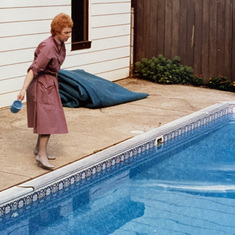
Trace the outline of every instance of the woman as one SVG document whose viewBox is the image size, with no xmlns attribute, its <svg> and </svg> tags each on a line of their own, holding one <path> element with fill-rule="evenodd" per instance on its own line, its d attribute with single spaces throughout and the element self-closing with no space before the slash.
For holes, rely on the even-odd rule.
<svg viewBox="0 0 235 235">
<path fill-rule="evenodd" d="M 29 68 L 22 88 L 16 99 L 23 101 L 26 92 L 27 100 L 27 109 L 28 127 L 34 128 L 34 133 L 38 133 L 38 139 L 33 153 L 36 155 L 36 160 L 41 167 L 47 169 L 52 169 L 55 167 L 49 163 L 48 159 L 55 159 L 55 157 L 51 157 L 47 155 L 47 145 L 51 134 L 63 134 L 68 132 L 64 113 L 59 94 L 58 87 L 57 73 L 58 73 L 66 55 L 65 43 L 71 35 L 73 24 L 72 19 L 67 14 L 60 13 L 59 15 L 55 16 L 51 24 L 51 36 L 39 44 L 34 53 L 34 60 L 32 64 Z"/>
</svg>

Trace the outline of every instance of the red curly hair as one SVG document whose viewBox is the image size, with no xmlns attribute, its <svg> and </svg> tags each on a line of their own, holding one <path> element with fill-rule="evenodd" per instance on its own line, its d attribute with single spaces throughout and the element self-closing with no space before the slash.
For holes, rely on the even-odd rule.
<svg viewBox="0 0 235 235">
<path fill-rule="evenodd" d="M 61 32 L 63 28 L 67 27 L 72 28 L 73 26 L 73 22 L 70 16 L 66 14 L 62 13 L 61 13 L 57 15 L 56 15 L 52 21 L 51 24 L 51 32 L 52 36 L 55 36 L 56 34 Z"/>
</svg>

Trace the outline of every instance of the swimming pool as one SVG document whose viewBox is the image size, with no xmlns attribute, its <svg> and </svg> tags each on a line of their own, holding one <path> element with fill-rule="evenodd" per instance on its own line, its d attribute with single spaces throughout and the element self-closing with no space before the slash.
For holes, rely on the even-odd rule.
<svg viewBox="0 0 235 235">
<path fill-rule="evenodd" d="M 111 156 L 111 150 L 106 150 L 107 159 L 100 153 L 98 154 L 99 160 L 98 164 L 94 165 L 75 174 L 74 173 L 63 179 L 41 188 L 35 184 L 35 191 L 14 201 L 5 203 L 0 209 L 2 221 L 0 225 L 7 226 L 8 230 L 20 232 L 24 230 L 24 234 L 36 228 L 47 234 L 53 234 L 52 228 L 43 226 L 50 223 L 63 234 L 67 234 L 68 228 L 77 229 L 75 224 L 82 224 L 79 228 L 80 234 L 88 226 L 90 230 L 83 233 L 90 234 L 168 234 L 183 232 L 175 227 L 180 224 L 184 233 L 195 234 L 189 232 L 195 227 L 199 229 L 200 222 L 206 223 L 207 229 L 215 228 L 216 234 L 224 234 L 229 229 L 234 232 L 229 221 L 235 217 L 233 213 L 234 207 L 234 169 L 229 161 L 225 168 L 231 169 L 219 188 L 212 182 L 204 184 L 200 177 L 205 170 L 194 161 L 194 169 L 193 174 L 187 174 L 188 161 L 183 160 L 181 156 L 169 157 L 174 153 L 180 153 L 185 149 L 189 150 L 194 145 L 194 141 L 201 141 L 204 137 L 203 132 L 207 136 L 214 131 L 215 125 L 221 129 L 230 120 L 234 120 L 234 104 L 220 104 L 201 111 L 161 128 L 135 138 L 135 146 L 132 140 L 127 143 L 122 143 L 122 152 L 117 153 L 117 148 L 115 154 Z M 226 209 L 228 215 L 227 224 L 223 224 L 223 229 L 216 229 L 217 223 L 221 221 L 221 217 L 225 200 L 229 200 Z M 226 130 L 220 137 L 216 132 L 217 140 L 223 146 L 227 146 L 222 152 L 227 152 L 228 146 L 223 142 L 224 136 L 230 130 Z M 210 178 L 214 180 L 217 173 L 225 170 L 213 165 Z M 147 216 L 147 222 L 143 220 L 144 215 L 152 215 L 157 210 L 159 215 L 153 218 Z M 211 221 L 207 219 L 208 213 L 212 213 L 217 220 Z M 200 211 L 200 203 L 205 199 L 204 210 Z M 165 143 L 155 147 L 156 140 Z M 71 217 L 77 217 L 76 223 L 71 221 Z M 196 182 L 192 181 L 191 176 L 197 176 Z M 183 201 L 187 204 L 181 207 L 179 201 Z M 195 210 L 200 212 L 200 216 L 195 216 Z M 177 166 L 169 175 L 168 170 L 173 168 Z M 213 204 L 214 210 L 206 209 Z M 60 222 L 56 224 L 57 218 L 63 218 Z M 210 146 L 205 145 L 202 149 L 206 149 Z M 190 178 L 190 183 L 184 180 Z M 191 164 L 193 158 L 189 157 Z M 101 201 L 105 196 L 105 202 Z M 192 150 L 188 152 L 198 152 Z M 152 164 L 156 160 L 156 165 Z M 134 185 L 130 183 L 134 180 Z M 156 176 L 156 167 L 158 167 Z"/>
</svg>

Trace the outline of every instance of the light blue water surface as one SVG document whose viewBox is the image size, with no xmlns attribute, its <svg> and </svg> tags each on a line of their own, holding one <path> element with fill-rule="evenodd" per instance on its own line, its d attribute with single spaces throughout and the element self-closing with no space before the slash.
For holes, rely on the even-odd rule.
<svg viewBox="0 0 235 235">
<path fill-rule="evenodd" d="M 235 234 L 235 122 L 231 121 L 224 124 L 220 123 L 219 128 L 214 129 L 212 125 L 207 128 L 203 128 L 170 141 L 159 148 L 152 149 L 131 159 L 129 159 L 93 178 L 84 180 L 37 203 L 30 207 L 15 213 L 15 217 L 0 222 L 0 234 L 19 234 L 52 235 L 56 234 L 81 235 L 95 234 L 100 235 L 111 234 L 115 235 L 184 234 L 211 234 L 215 235 L 226 234 Z"/>
</svg>

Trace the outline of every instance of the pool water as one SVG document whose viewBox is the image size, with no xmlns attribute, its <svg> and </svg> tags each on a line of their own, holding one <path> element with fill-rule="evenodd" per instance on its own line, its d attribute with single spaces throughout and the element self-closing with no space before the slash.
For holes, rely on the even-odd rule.
<svg viewBox="0 0 235 235">
<path fill-rule="evenodd" d="M 235 234 L 235 121 L 222 122 L 216 128 L 212 125 L 202 128 L 169 141 L 159 147 L 154 148 L 142 153 L 131 159 L 126 160 L 95 177 L 81 181 L 38 202 L 31 206 L 15 213 L 12 218 L 0 222 L 0 234 L 67 234 L 72 235 L 95 234 L 100 235 L 111 234 L 115 235 L 184 234 Z"/>
</svg>

